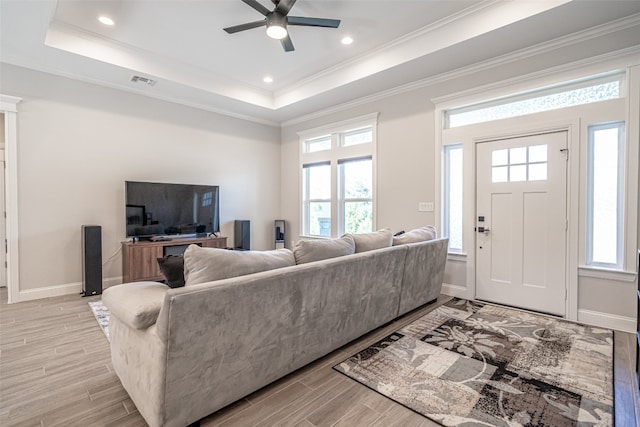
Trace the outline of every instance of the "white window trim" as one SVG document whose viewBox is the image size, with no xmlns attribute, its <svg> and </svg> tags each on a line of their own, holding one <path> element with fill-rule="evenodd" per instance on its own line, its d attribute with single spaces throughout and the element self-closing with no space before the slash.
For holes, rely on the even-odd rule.
<svg viewBox="0 0 640 427">
<path fill-rule="evenodd" d="M 600 269 L 607 270 L 623 271 L 624 266 L 625 252 L 624 241 L 625 220 L 624 222 L 625 190 L 625 142 L 626 138 L 625 127 L 625 122 L 618 122 L 592 124 L 588 126 L 587 145 L 587 199 L 586 214 L 587 218 L 586 233 L 586 266 Z M 593 262 L 593 206 L 592 183 L 594 162 L 593 164 L 594 133 L 599 130 L 609 129 L 618 128 L 618 157 L 617 162 L 618 166 L 616 219 L 617 223 L 616 248 L 617 256 L 616 263 Z"/>
<path fill-rule="evenodd" d="M 449 236 L 449 202 L 449 192 L 447 174 L 449 170 L 450 149 L 461 149 L 462 153 L 463 165 L 464 165 L 464 144 L 460 142 L 456 143 L 450 143 L 442 145 L 441 159 L 442 167 L 441 184 L 442 198 L 440 202 L 442 206 L 441 213 L 441 220 L 440 224 L 443 236 Z M 463 220 L 462 231 L 462 239 L 461 248 L 452 248 L 449 246 L 448 250 L 449 254 L 464 254 L 465 247 L 464 242 L 465 235 L 464 228 L 464 222 Z M 463 204 L 464 202 L 464 167 L 463 168 Z M 464 216 L 464 208 L 462 213 Z"/>
<path fill-rule="evenodd" d="M 377 127 L 378 112 L 373 113 L 318 127 L 296 133 L 299 137 L 299 194 L 301 203 L 299 204 L 300 232 L 300 237 L 318 239 L 327 238 L 323 236 L 309 235 L 305 210 L 304 189 L 303 164 L 318 163 L 329 161 L 331 165 L 331 188 L 332 200 L 335 196 L 335 203 L 332 203 L 331 222 L 331 237 L 337 237 L 343 228 L 342 220 L 340 214 L 341 197 L 339 185 L 339 169 L 338 162 L 341 160 L 362 157 L 370 157 L 372 161 L 372 226 L 373 230 L 377 229 Z M 372 127 L 372 143 L 346 146 L 340 146 L 339 134 L 348 131 L 366 127 Z M 305 152 L 305 140 L 331 135 L 332 144 L 331 149 L 314 152 Z"/>
</svg>

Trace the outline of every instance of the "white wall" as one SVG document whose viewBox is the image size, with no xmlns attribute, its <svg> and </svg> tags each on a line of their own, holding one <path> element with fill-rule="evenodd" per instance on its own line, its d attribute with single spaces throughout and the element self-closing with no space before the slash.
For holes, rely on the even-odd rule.
<svg viewBox="0 0 640 427">
<path fill-rule="evenodd" d="M 273 220 L 280 215 L 280 133 L 279 129 L 60 77 L 2 64 L 0 85 L 2 93 L 24 98 L 18 106 L 18 184 L 20 284 L 21 299 L 44 295 L 39 290 L 50 287 L 49 293 L 76 291 L 81 280 L 81 249 L 80 232 L 82 224 L 98 224 L 102 226 L 104 276 L 107 282 L 117 282 L 122 273 L 120 247 L 125 237 L 124 180 L 133 180 L 220 185 L 222 235 L 227 236 L 229 245 L 233 245 L 233 219 L 251 220 L 251 243 L 253 249 L 268 249 L 273 246 L 272 235 Z"/>
</svg>

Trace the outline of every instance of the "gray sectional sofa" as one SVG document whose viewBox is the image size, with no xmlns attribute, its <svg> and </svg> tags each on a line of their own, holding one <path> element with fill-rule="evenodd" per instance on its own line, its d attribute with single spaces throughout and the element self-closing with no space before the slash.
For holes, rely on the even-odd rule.
<svg viewBox="0 0 640 427">
<path fill-rule="evenodd" d="M 447 254 L 447 238 L 397 245 L 353 254 L 192 285 L 181 288 L 172 289 L 161 283 L 141 282 L 118 285 L 105 290 L 103 300 L 112 313 L 109 328 L 113 367 L 139 411 L 151 426 L 186 426 L 296 370 L 409 311 L 436 299 L 440 293 Z M 185 254 L 185 273 L 189 273 L 189 265 Z"/>
</svg>

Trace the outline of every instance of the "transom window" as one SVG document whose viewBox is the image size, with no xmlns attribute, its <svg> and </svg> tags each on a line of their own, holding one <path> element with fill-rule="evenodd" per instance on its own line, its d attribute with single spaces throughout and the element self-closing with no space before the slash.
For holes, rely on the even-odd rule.
<svg viewBox="0 0 640 427">
<path fill-rule="evenodd" d="M 495 183 L 547 180 L 547 144 L 543 145 L 531 146 L 497 150 L 492 152 L 492 182 Z"/>
<path fill-rule="evenodd" d="M 543 88 L 530 92 L 512 95 L 508 97 L 469 106 L 455 108 L 445 111 L 445 128 L 452 128 L 530 114 L 618 98 L 623 96 L 622 92 L 624 73 L 617 72 L 601 76 L 596 76 L 575 82 L 568 82 L 551 87 Z"/>
<path fill-rule="evenodd" d="M 361 233 L 373 231 L 375 224 L 374 184 L 375 158 L 375 133 L 376 115 L 301 133 L 301 160 L 302 180 L 301 199 L 302 235 L 322 237 L 336 237 L 345 233 Z"/>
</svg>

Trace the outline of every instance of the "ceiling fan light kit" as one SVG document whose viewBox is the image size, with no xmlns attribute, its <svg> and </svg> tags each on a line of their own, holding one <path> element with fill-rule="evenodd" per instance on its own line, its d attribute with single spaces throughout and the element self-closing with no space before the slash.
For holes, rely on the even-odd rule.
<svg viewBox="0 0 640 427">
<path fill-rule="evenodd" d="M 269 10 L 256 0 L 241 0 L 246 4 L 263 15 L 265 19 L 261 20 L 225 28 L 223 30 L 230 34 L 258 27 L 266 26 L 267 35 L 272 38 L 280 40 L 284 50 L 287 52 L 295 50 L 287 30 L 287 25 L 332 28 L 337 28 L 340 24 L 340 20 L 319 18 L 292 16 L 287 15 L 297 0 L 272 0 L 276 8 L 272 11 Z"/>
<path fill-rule="evenodd" d="M 280 40 L 286 37 L 288 33 L 286 27 L 286 17 L 275 12 L 269 13 L 266 18 L 266 24 L 267 28 L 266 31 L 268 36 L 274 39 Z"/>
</svg>

